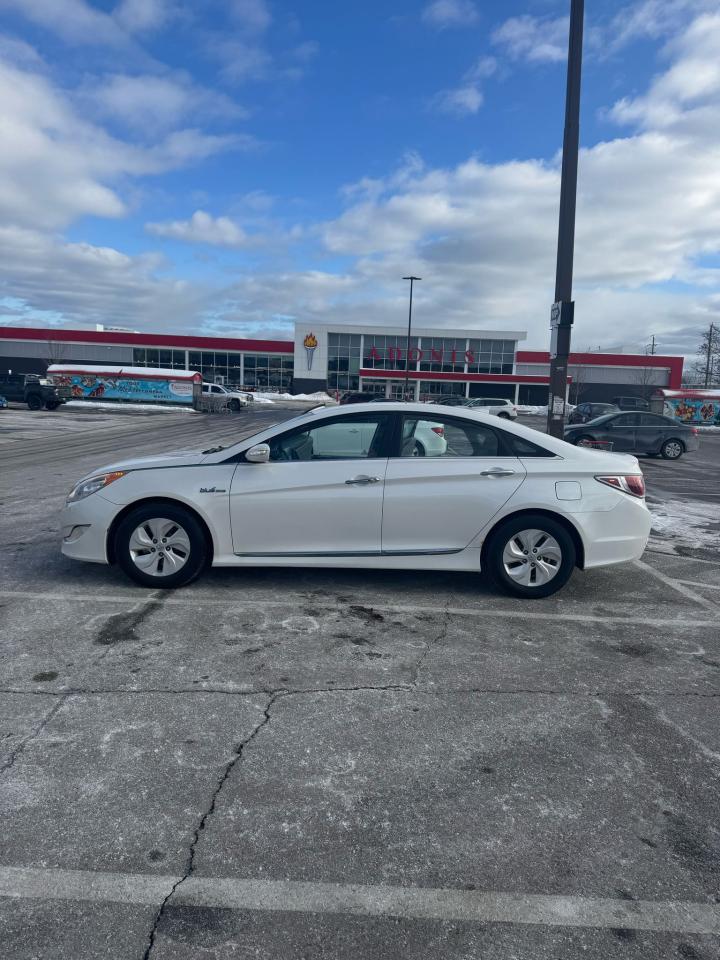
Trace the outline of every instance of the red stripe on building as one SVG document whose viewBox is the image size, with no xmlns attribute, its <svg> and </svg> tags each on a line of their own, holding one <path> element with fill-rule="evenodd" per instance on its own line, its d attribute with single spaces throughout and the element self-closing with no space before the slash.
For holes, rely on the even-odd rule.
<svg viewBox="0 0 720 960">
<path fill-rule="evenodd" d="M 648 367 L 661 368 L 669 370 L 669 380 L 668 387 L 677 388 L 681 387 L 684 358 L 676 356 L 617 354 L 587 353 L 570 353 L 569 364 L 584 366 L 629 367 Z M 516 351 L 516 363 L 527 363 L 550 364 L 549 353 L 541 351 Z"/>
<path fill-rule="evenodd" d="M 292 341 L 287 341 L 205 337 L 108 331 L 94 331 L 59 329 L 45 329 L 2 326 L 0 330 L 0 339 L 97 344 L 156 347 L 169 349 L 212 350 L 290 354 L 294 354 L 294 345 Z"/>
</svg>

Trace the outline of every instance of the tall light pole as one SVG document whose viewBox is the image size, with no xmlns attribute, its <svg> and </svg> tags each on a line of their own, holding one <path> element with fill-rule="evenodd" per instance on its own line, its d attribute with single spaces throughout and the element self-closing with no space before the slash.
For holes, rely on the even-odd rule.
<svg viewBox="0 0 720 960">
<path fill-rule="evenodd" d="M 550 435 L 563 438 L 568 366 L 574 309 L 572 289 L 577 179 L 579 143 L 579 122 L 584 6 L 584 0 L 571 0 L 565 118 L 563 145 L 556 273 L 555 298 L 551 313 L 550 383 L 548 405 L 547 430 Z"/>
<path fill-rule="evenodd" d="M 420 281 L 422 278 L 415 276 L 406 276 L 401 279 L 410 281 L 409 300 L 408 327 L 406 346 L 405 377 L 404 390 L 404 400 L 407 401 L 409 381 L 409 361 L 412 315 L 413 291 L 413 285 L 415 281 Z"/>
</svg>

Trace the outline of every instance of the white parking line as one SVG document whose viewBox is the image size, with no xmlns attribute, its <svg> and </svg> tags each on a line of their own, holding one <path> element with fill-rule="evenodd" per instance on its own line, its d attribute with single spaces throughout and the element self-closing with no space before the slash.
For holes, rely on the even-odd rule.
<svg viewBox="0 0 720 960">
<path fill-rule="evenodd" d="M 680 583 L 679 581 L 667 576 L 641 560 L 635 560 L 634 564 L 677 592 L 693 602 L 700 605 L 716 614 L 720 613 L 720 606 L 711 600 L 704 597 Z"/>
<path fill-rule="evenodd" d="M 373 885 L 343 884 L 297 881 L 276 881 L 190 877 L 180 884 L 168 903 L 174 905 L 220 908 L 242 911 L 267 911 L 375 917 L 380 916 L 483 923 L 537 924 L 546 926 L 616 928 L 690 934 L 720 934 L 720 905 L 682 901 L 631 901 L 615 899 Z M 159 906 L 169 894 L 178 877 L 0 866 L 0 896 L 19 899 L 99 902 Z"/>
<path fill-rule="evenodd" d="M 329 604 L 315 601 L 312 597 L 301 597 L 281 601 L 261 599 L 209 599 L 198 597 L 177 598 L 173 597 L 163 600 L 163 606 L 178 606 L 198 608 L 205 606 L 215 607 L 240 606 L 246 608 L 296 608 L 299 603 L 306 603 L 315 610 L 337 611 L 356 606 L 387 614 L 401 614 L 416 616 L 432 614 L 440 616 L 446 614 L 479 619 L 509 619 L 539 621 L 645 625 L 666 628 L 673 625 L 685 628 L 716 627 L 716 620 L 690 619 L 683 617 L 673 621 L 666 618 L 656 619 L 630 615 L 596 615 L 576 613 L 559 613 L 539 612 L 525 608 L 508 609 L 418 606 L 379 604 L 359 597 L 354 604 Z M 16 599 L 31 599 L 35 601 L 54 602 L 75 600 L 86 603 L 137 604 L 139 599 L 158 599 L 153 593 L 141 598 L 137 596 L 78 594 L 60 594 L 25 591 L 0 591 L 0 598 Z M 708 600 L 709 608 L 716 612 L 719 608 Z M 689 591 L 694 600 L 696 595 Z"/>
</svg>

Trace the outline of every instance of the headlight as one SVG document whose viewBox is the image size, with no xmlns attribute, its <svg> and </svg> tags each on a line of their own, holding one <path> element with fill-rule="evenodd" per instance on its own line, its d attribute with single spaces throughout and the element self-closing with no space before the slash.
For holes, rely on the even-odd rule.
<svg viewBox="0 0 720 960">
<path fill-rule="evenodd" d="M 68 503 L 79 501 L 102 489 L 117 480 L 126 475 L 126 471 L 117 471 L 95 476 L 81 482 L 73 488 L 67 498 Z"/>
</svg>

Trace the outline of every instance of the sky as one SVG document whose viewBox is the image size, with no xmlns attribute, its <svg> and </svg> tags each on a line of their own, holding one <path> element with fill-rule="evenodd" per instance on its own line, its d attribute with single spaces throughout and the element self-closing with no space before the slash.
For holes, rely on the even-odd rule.
<svg viewBox="0 0 720 960">
<path fill-rule="evenodd" d="M 526 348 L 546 349 L 554 287 L 569 0 L 368 0 L 338 4 L 326 0 L 0 0 L 0 324 L 75 327 L 104 323 L 138 331 L 287 338 L 294 321 L 402 326 L 407 312 L 407 274 L 417 274 L 413 320 L 420 328 L 527 329 Z M 720 322 L 720 9 L 716 0 L 589 0 L 586 10 L 576 251 L 574 350 L 623 345 L 641 352 L 654 334 L 658 352 L 692 354 L 709 322 Z"/>
</svg>

